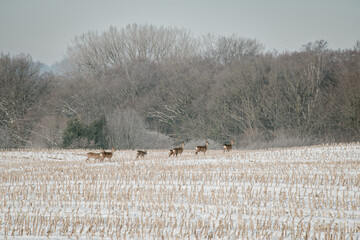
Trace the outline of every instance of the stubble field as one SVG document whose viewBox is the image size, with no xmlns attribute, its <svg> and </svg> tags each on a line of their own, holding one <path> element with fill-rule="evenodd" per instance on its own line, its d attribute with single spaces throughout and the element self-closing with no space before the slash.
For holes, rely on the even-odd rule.
<svg viewBox="0 0 360 240">
<path fill-rule="evenodd" d="M 225 154 L 221 151 L 208 151 L 205 156 L 201 153 L 195 156 L 194 151 L 185 150 L 181 157 L 169 158 L 167 150 L 149 150 L 144 159 L 135 159 L 136 151 L 116 151 L 110 163 L 107 159 L 104 163 L 92 160 L 86 164 L 86 150 L 34 150 L 0 151 L 0 239 L 97 239 L 305 239 L 360 239 L 360 143 L 349 144 L 252 151 L 234 151 Z"/>
</svg>

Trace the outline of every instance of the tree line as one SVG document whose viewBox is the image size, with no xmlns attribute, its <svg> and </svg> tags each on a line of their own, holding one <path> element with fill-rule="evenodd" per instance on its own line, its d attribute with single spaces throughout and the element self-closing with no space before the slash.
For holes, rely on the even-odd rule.
<svg viewBox="0 0 360 240">
<path fill-rule="evenodd" d="M 265 47 L 256 40 L 233 36 L 227 37 L 208 34 L 197 39 L 186 29 L 170 28 L 133 24 L 121 29 L 111 27 L 102 33 L 91 31 L 75 38 L 69 46 L 66 59 L 62 63 L 62 72 L 55 74 L 41 72 L 39 63 L 24 55 L 12 56 L 2 53 L 0 57 L 0 148 L 33 147 L 60 148 L 65 147 L 81 148 L 114 147 L 118 149 L 147 148 L 164 148 L 175 144 L 203 139 L 210 139 L 221 144 L 235 138 L 238 147 L 255 148 L 277 146 L 290 146 L 320 143 L 359 141 L 360 131 L 360 41 L 352 49 L 340 50 L 329 49 L 326 41 L 322 40 L 306 43 L 298 51 L 278 53 L 264 51 Z"/>
</svg>

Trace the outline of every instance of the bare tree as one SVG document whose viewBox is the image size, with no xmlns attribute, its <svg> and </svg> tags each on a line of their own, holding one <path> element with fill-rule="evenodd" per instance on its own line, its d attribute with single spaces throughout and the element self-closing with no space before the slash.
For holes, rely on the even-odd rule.
<svg viewBox="0 0 360 240">
<path fill-rule="evenodd" d="M 111 113 L 107 117 L 108 126 L 109 130 L 109 145 L 116 147 L 118 149 L 128 149 L 141 148 L 145 149 L 156 148 L 167 148 L 171 146 L 173 142 L 170 138 L 166 136 L 148 129 L 147 125 L 138 113 L 132 109 L 127 109 L 123 110 L 119 109 Z"/>
<path fill-rule="evenodd" d="M 99 73 L 112 67 L 119 65 L 126 69 L 126 65 L 131 61 L 144 60 L 149 60 L 159 62 L 173 57 L 182 58 L 193 55 L 196 49 L 195 42 L 191 36 L 190 32 L 183 29 L 174 28 L 156 27 L 152 25 L 141 25 L 134 24 L 128 25 L 124 28 L 119 30 L 114 27 L 110 27 L 110 29 L 102 33 L 91 31 L 80 36 L 75 37 L 72 44 L 68 49 L 69 60 L 76 64 L 81 71 L 93 73 Z"/>
<path fill-rule="evenodd" d="M 317 127 L 317 121 L 314 119 L 319 119 L 317 114 L 319 113 L 318 108 L 320 107 L 322 94 L 322 85 L 324 85 L 326 71 L 326 67 L 328 59 L 326 56 L 317 52 L 308 51 L 297 54 L 293 56 L 294 61 L 288 61 L 285 66 L 284 73 L 284 81 L 281 83 L 280 87 L 282 94 L 282 98 L 286 105 L 284 106 L 290 114 L 289 117 L 294 123 L 290 126 L 299 130 L 300 135 L 303 136 L 310 133 L 313 129 Z"/>
<path fill-rule="evenodd" d="M 32 61 L 31 57 L 22 55 L 11 57 L 8 55 L 0 54 L 0 61 L 0 126 L 6 133 L 9 137 L 10 141 L 2 147 L 17 147 L 24 146 L 28 143 L 28 139 L 30 131 L 39 118 L 39 110 L 41 106 L 41 98 L 46 95 L 49 87 L 48 80 L 49 78 L 45 75 L 40 74 L 39 64 Z"/>
<path fill-rule="evenodd" d="M 215 37 L 212 35 L 205 35 L 202 41 L 203 45 L 201 53 L 206 56 L 215 59 L 223 64 L 233 63 L 239 61 L 245 57 L 250 56 L 254 56 L 262 53 L 264 49 L 263 45 L 259 43 L 254 39 L 243 38 L 233 35 L 229 37 L 219 36 L 221 37 Z"/>
<path fill-rule="evenodd" d="M 302 46 L 302 50 L 305 51 L 310 52 L 308 51 L 319 53 L 326 51 L 328 48 L 328 42 L 324 40 L 317 40 L 314 42 L 309 42 L 303 45 Z"/>
</svg>

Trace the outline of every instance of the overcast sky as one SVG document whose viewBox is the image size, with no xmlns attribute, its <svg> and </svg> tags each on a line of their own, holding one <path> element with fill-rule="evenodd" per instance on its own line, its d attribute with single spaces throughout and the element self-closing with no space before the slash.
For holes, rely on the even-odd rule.
<svg viewBox="0 0 360 240">
<path fill-rule="evenodd" d="M 159 26 L 185 28 L 190 30 L 195 37 L 209 33 L 217 35 L 229 36 L 235 34 L 240 37 L 254 38 L 265 45 L 267 50 L 290 51 L 299 50 L 303 44 L 322 39 L 327 40 L 331 49 L 346 49 L 353 48 L 357 40 L 360 40 L 360 0 L 177 0 L 112 0 L 0 0 L 0 52 L 13 55 L 21 53 L 30 54 L 35 61 L 39 61 L 50 65 L 64 58 L 69 44 L 74 37 L 90 30 L 105 31 L 111 26 L 121 28 L 133 23 L 142 24 L 151 24 Z"/>
</svg>

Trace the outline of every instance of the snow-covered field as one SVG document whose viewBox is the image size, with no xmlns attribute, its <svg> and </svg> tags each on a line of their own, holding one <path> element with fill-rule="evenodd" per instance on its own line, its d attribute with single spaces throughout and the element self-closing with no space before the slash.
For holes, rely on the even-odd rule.
<svg viewBox="0 0 360 240">
<path fill-rule="evenodd" d="M 148 151 L 148 155 L 143 159 L 137 160 L 135 151 L 116 151 L 111 162 L 98 163 L 93 160 L 86 163 L 86 150 L 38 150 L 0 151 L 0 239 L 166 239 L 351 239 L 360 239 L 360 143 L 350 144 L 253 151 L 235 151 L 225 154 L 220 151 L 208 151 L 205 156 L 201 153 L 195 156 L 194 151 L 185 151 L 181 157 L 169 158 L 166 150 Z"/>
</svg>

